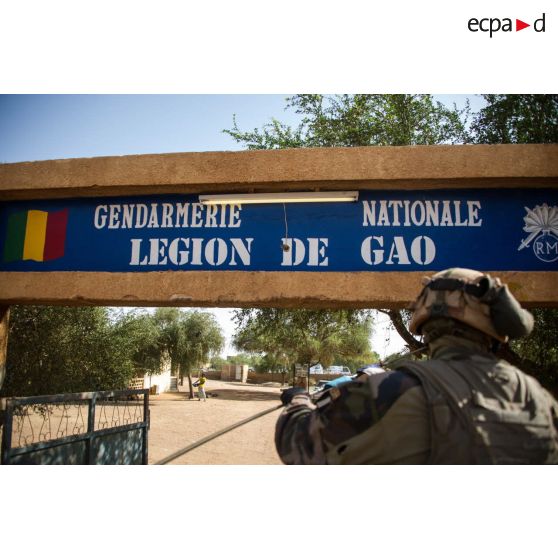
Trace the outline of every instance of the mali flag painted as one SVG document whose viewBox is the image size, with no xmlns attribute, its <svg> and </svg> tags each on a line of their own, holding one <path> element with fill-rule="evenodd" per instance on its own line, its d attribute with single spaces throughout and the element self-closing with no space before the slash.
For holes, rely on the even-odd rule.
<svg viewBox="0 0 558 558">
<path fill-rule="evenodd" d="M 61 258 L 64 254 L 68 209 L 58 211 L 48 212 L 36 210 L 31 210 L 10 215 L 8 219 L 6 240 L 4 246 L 3 261 L 8 262 L 21 260 L 46 261 Z"/>
</svg>

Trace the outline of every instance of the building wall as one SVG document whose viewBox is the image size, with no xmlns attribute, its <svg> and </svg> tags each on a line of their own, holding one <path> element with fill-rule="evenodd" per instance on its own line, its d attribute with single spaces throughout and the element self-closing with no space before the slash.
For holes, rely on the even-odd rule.
<svg viewBox="0 0 558 558">
<path fill-rule="evenodd" d="M 156 390 L 156 393 L 163 393 L 171 390 L 171 374 L 170 359 L 163 357 L 161 361 L 161 374 L 153 375 L 146 374 L 142 377 L 136 378 L 130 382 L 130 388 L 135 389 L 149 389 L 155 386 Z"/>
<path fill-rule="evenodd" d="M 232 364 L 227 364 L 222 366 L 220 377 L 221 380 L 226 381 L 233 381 L 246 382 L 248 377 L 248 365 Z"/>
</svg>

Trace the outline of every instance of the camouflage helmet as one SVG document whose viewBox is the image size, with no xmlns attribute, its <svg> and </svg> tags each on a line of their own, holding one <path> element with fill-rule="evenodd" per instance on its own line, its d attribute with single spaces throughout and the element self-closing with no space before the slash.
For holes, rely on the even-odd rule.
<svg viewBox="0 0 558 558">
<path fill-rule="evenodd" d="M 522 308 L 506 286 L 499 279 L 475 270 L 460 268 L 451 268 L 423 280 L 424 288 L 412 306 L 413 314 L 410 324 L 411 333 L 421 334 L 422 326 L 429 320 L 440 318 L 449 318 L 466 324 L 501 342 L 507 342 L 509 338 L 518 338 L 529 334 L 533 327 L 533 316 Z"/>
</svg>

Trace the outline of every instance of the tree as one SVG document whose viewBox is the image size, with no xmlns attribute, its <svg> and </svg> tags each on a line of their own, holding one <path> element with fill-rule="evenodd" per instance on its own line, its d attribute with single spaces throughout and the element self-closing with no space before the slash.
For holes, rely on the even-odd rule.
<svg viewBox="0 0 558 558">
<path fill-rule="evenodd" d="M 491 94 L 482 96 L 487 104 L 474 117 L 471 126 L 471 140 L 475 143 L 497 144 L 506 143 L 558 143 L 558 95 L 533 94 L 529 95 L 515 95 Z"/>
<path fill-rule="evenodd" d="M 248 149 L 274 149 L 304 147 L 335 147 L 405 145 L 425 145 L 445 143 L 463 143 L 467 138 L 465 121 L 468 110 L 449 109 L 439 102 L 435 102 L 431 95 L 405 95 L 401 94 L 383 95 L 312 95 L 304 94 L 287 98 L 287 108 L 292 108 L 302 119 L 296 130 L 274 119 L 263 127 L 249 132 L 241 132 L 233 116 L 233 128 L 224 131 Z"/>
<path fill-rule="evenodd" d="M 115 332 L 110 320 L 108 308 L 81 308 L 26 306 L 13 306 L 11 310 L 8 343 L 6 380 L 2 389 L 2 396 L 23 396 L 125 388 L 135 373 L 130 340 L 121 332 Z"/>
<path fill-rule="evenodd" d="M 408 310 L 398 310 L 391 309 L 387 310 L 378 310 L 381 312 L 389 316 L 392 326 L 406 343 L 409 350 L 415 354 L 426 348 L 424 344 L 411 333 L 408 326 L 411 318 L 411 312 Z"/>
<path fill-rule="evenodd" d="M 475 115 L 471 127 L 471 140 L 477 143 L 558 143 L 558 95 L 518 95 L 492 94 L 483 96 L 487 105 Z M 544 385 L 556 394 L 558 390 L 558 310 L 551 308 L 534 308 L 535 326 L 533 332 L 528 337 L 514 342 L 502 348 L 501 356 L 538 378 Z"/>
<path fill-rule="evenodd" d="M 186 373 L 189 383 L 190 397 L 193 398 L 193 389 L 191 377 L 191 370 L 206 362 L 221 351 L 224 344 L 224 339 L 220 328 L 212 314 L 196 311 L 184 312 L 177 308 L 159 308 L 155 311 L 154 318 L 160 332 L 160 342 L 168 353 L 171 361 L 171 373 L 180 377 L 181 386 Z"/>
<path fill-rule="evenodd" d="M 221 331 L 212 314 L 197 312 L 182 312 L 178 309 L 159 309 L 153 314 L 138 311 L 114 313 L 105 308 L 70 308 L 27 306 L 13 306 L 11 314 L 8 347 L 7 376 L 2 391 L 2 396 L 18 396 L 104 390 L 125 388 L 136 374 L 160 374 L 162 357 L 167 353 L 171 358 L 171 369 L 178 373 L 186 371 L 189 378 L 191 369 L 206 361 L 209 356 L 220 351 L 224 342 Z"/>
<path fill-rule="evenodd" d="M 257 354 L 253 353 L 248 353 L 245 352 L 234 355 L 229 355 L 226 359 L 225 364 L 246 365 L 254 369 L 259 369 L 263 360 L 261 356 Z"/>
<path fill-rule="evenodd" d="M 357 369 L 364 365 L 371 364 L 380 363 L 380 355 L 371 349 L 370 351 L 362 353 L 357 356 L 353 356 L 345 357 L 342 359 L 334 361 L 333 365 L 347 366 L 351 371 L 353 373 L 355 373 Z"/>
<path fill-rule="evenodd" d="M 182 380 L 185 371 L 189 382 L 190 399 L 194 397 L 191 374 L 192 370 L 209 361 L 210 357 L 219 353 L 225 344 L 221 329 L 213 315 L 205 312 L 193 311 L 181 313 L 179 323 L 179 340 L 175 352 Z"/>
<path fill-rule="evenodd" d="M 326 367 L 337 361 L 342 362 L 346 360 L 364 356 L 370 353 L 369 339 L 372 331 L 372 320 L 369 312 L 360 310 L 300 310 L 266 308 L 264 309 L 241 309 L 235 311 L 234 316 L 238 329 L 233 341 L 237 348 L 251 352 L 265 353 L 271 362 L 282 365 L 288 370 L 296 363 L 312 366 L 319 363 Z"/>
<path fill-rule="evenodd" d="M 175 376 L 179 376 L 179 359 L 178 348 L 181 342 L 181 338 L 182 332 L 180 327 L 181 313 L 179 309 L 174 307 L 170 308 L 156 308 L 153 317 L 154 322 L 158 332 L 158 341 L 161 347 L 169 356 L 171 368 L 171 375 Z"/>
<path fill-rule="evenodd" d="M 190 392 L 190 397 L 194 397 L 191 376 L 191 371 L 208 361 L 210 357 L 217 354 L 222 350 L 224 339 L 220 328 L 212 314 L 196 311 L 183 311 L 177 308 L 157 308 L 153 316 L 142 314 L 128 314 L 117 326 L 131 339 L 131 343 L 135 347 L 133 354 L 136 368 L 144 370 L 148 373 L 156 373 L 160 366 L 161 356 L 164 353 L 169 355 L 171 367 L 171 373 L 179 376 L 182 385 L 184 374 L 188 377 Z M 143 333 L 142 343 L 135 342 L 131 333 L 138 329 Z"/>
<path fill-rule="evenodd" d="M 210 368 L 213 369 L 220 369 L 225 365 L 227 364 L 227 360 L 219 355 L 216 355 L 210 358 Z"/>
<path fill-rule="evenodd" d="M 164 355 L 164 346 L 161 340 L 161 333 L 152 314 L 145 312 L 136 311 L 121 313 L 114 315 L 113 334 L 118 339 L 128 355 L 137 374 L 143 374 L 156 375 L 162 372 L 162 359 Z"/>
</svg>

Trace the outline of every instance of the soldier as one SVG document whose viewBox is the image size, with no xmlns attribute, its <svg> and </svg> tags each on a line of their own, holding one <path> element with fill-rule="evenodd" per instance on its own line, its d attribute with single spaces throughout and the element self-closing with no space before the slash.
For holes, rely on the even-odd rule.
<svg viewBox="0 0 558 558">
<path fill-rule="evenodd" d="M 353 381 L 327 391 L 314 402 L 301 388 L 292 388 L 282 393 L 281 399 L 286 406 L 276 425 L 276 448 L 283 462 L 289 464 L 418 464 L 429 463 L 452 464 L 499 464 L 558 463 L 558 403 L 537 381 L 494 354 L 500 344 L 529 334 L 533 326 L 533 316 L 521 307 L 505 285 L 488 275 L 468 269 L 454 268 L 436 274 L 428 280 L 412 308 L 411 331 L 424 336 L 430 359 L 422 361 L 406 361 L 395 369 L 378 374 L 363 374 Z"/>
</svg>

